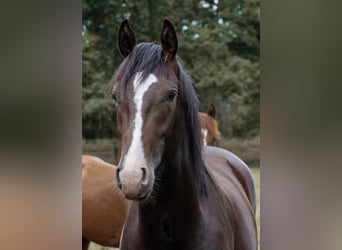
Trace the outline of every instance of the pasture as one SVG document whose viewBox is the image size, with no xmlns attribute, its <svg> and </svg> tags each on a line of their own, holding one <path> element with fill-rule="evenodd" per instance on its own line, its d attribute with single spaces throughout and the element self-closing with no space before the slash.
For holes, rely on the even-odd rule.
<svg viewBox="0 0 342 250">
<path fill-rule="evenodd" d="M 260 168 L 254 164 L 259 162 L 259 138 L 255 138 L 251 140 L 246 140 L 234 139 L 229 141 L 224 139 L 220 141 L 220 145 L 226 148 L 240 156 L 251 165 L 253 165 L 252 171 L 254 176 L 256 188 L 257 200 L 257 213 L 256 217 L 258 230 L 258 238 L 260 243 Z M 83 153 L 95 155 L 105 160 L 115 164 L 117 163 L 117 159 L 115 159 L 114 154 L 114 144 L 112 140 L 97 140 L 95 141 L 91 141 L 83 142 Z M 91 242 L 89 249 L 92 250 L 113 250 L 117 248 L 104 247 Z M 246 152 L 246 148 L 251 149 L 250 153 Z M 119 149 L 120 147 L 119 142 L 115 142 Z M 245 152 L 241 152 L 243 148 Z"/>
</svg>

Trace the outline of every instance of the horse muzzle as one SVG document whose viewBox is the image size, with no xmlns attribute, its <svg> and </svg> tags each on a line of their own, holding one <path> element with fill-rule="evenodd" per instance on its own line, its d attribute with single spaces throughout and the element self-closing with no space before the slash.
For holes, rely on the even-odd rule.
<svg viewBox="0 0 342 250">
<path fill-rule="evenodd" d="M 146 166 L 141 166 L 132 169 L 118 168 L 116 173 L 117 177 L 117 182 L 118 186 L 124 195 L 126 199 L 135 200 L 142 200 L 149 196 L 152 190 L 153 176 L 149 170 Z"/>
</svg>

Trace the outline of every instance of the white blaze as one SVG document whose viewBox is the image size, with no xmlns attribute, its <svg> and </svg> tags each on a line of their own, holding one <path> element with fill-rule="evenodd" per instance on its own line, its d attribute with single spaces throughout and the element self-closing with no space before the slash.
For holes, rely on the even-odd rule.
<svg viewBox="0 0 342 250">
<path fill-rule="evenodd" d="M 134 119 L 134 125 L 132 142 L 124 159 L 124 163 L 128 161 L 132 164 L 125 164 L 125 169 L 127 170 L 135 168 L 137 163 L 140 165 L 146 165 L 146 159 L 144 153 L 144 149 L 142 141 L 142 131 L 143 121 L 142 114 L 143 98 L 145 93 L 148 89 L 153 83 L 157 82 L 157 78 L 154 74 L 150 74 L 145 80 L 141 82 L 142 72 L 138 72 L 135 77 L 133 82 L 134 94 L 134 102 L 136 111 Z"/>
<path fill-rule="evenodd" d="M 207 146 L 205 145 L 207 145 L 206 139 L 208 131 L 207 129 L 201 129 L 201 130 L 203 137 L 203 145 Z"/>
</svg>

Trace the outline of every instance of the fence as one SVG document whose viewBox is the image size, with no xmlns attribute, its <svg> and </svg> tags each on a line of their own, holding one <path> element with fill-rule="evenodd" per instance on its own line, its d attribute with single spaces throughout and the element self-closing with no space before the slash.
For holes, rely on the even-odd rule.
<svg viewBox="0 0 342 250">
<path fill-rule="evenodd" d="M 87 154 L 97 156 L 102 159 L 113 164 L 117 165 L 120 159 L 120 156 L 121 142 L 119 139 L 115 138 L 113 139 L 105 139 L 85 140 L 85 138 L 82 142 L 82 148 L 83 154 Z"/>
<path fill-rule="evenodd" d="M 230 139 L 222 138 L 219 146 L 232 152 L 238 156 L 250 166 L 252 167 L 256 167 L 260 166 L 260 138 L 259 136 L 252 139 L 240 139 L 234 138 Z M 119 162 L 120 158 L 121 141 L 116 138 L 112 139 L 105 139 L 87 140 L 83 140 L 82 146 L 83 154 L 88 154 L 97 156 L 102 159 L 116 165 Z"/>
</svg>

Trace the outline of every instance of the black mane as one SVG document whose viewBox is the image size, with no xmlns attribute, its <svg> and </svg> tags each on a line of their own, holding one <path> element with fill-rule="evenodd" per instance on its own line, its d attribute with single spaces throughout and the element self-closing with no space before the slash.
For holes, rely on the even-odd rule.
<svg viewBox="0 0 342 250">
<path fill-rule="evenodd" d="M 190 146 L 189 150 L 191 161 L 192 159 L 193 172 L 195 176 L 198 187 L 201 192 L 205 191 L 205 183 L 204 179 L 205 173 L 205 169 L 204 164 L 202 158 L 201 129 L 199 117 L 198 112 L 198 99 L 195 91 L 193 86 L 193 82 L 189 76 L 184 72 L 182 65 L 179 61 L 178 63 L 178 71 L 180 83 L 180 104 L 185 113 L 186 124 L 187 128 L 187 134 L 190 141 L 189 146 Z"/>
<path fill-rule="evenodd" d="M 190 158 L 193 168 L 194 177 L 198 188 L 201 192 L 205 190 L 204 178 L 205 170 L 201 152 L 202 151 L 200 123 L 198 115 L 198 99 L 194 89 L 192 80 L 184 71 L 182 64 L 177 60 L 177 76 L 179 80 L 179 109 L 183 110 L 186 127 L 186 133 L 188 141 L 187 143 L 183 142 L 185 146 L 188 144 L 189 148 L 187 151 L 188 155 L 184 156 Z M 113 88 L 113 84 L 126 84 L 137 72 L 143 72 L 142 79 L 144 79 L 151 73 L 158 75 L 163 75 L 167 77 L 167 74 L 170 74 L 170 64 L 163 59 L 162 52 L 162 47 L 157 43 L 139 43 L 124 60 L 114 75 L 111 83 Z"/>
</svg>

